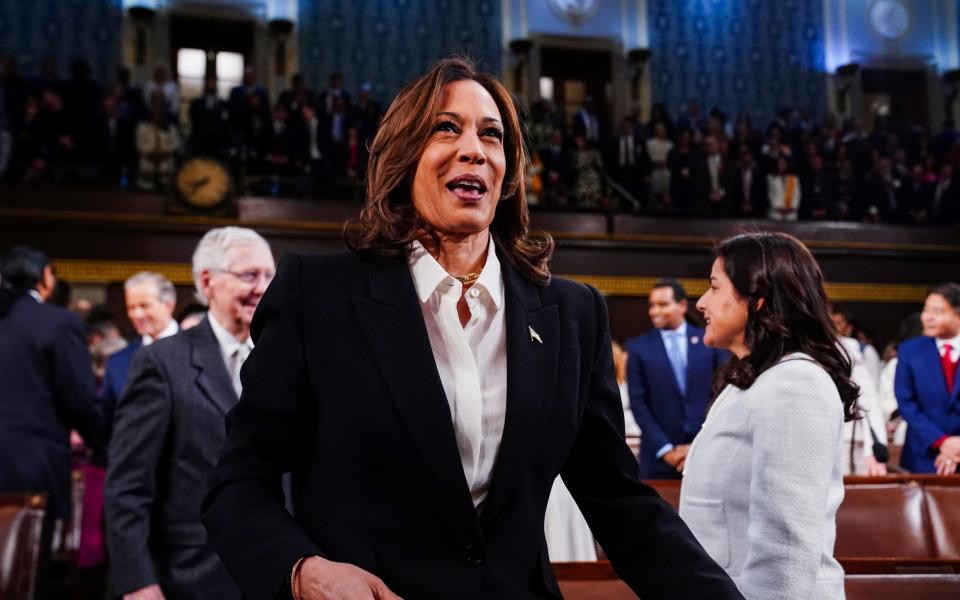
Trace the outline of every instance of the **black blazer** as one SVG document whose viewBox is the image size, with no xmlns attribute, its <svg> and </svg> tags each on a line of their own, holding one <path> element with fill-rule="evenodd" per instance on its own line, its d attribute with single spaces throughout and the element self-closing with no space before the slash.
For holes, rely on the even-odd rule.
<svg viewBox="0 0 960 600">
<path fill-rule="evenodd" d="M 554 478 L 560 473 L 620 575 L 644 598 L 742 598 L 724 572 L 707 556 L 675 512 L 639 479 L 636 461 L 625 444 L 621 401 L 615 380 L 604 301 L 594 289 L 557 278 L 544 288 L 524 280 L 500 253 L 506 291 L 507 403 L 505 427 L 489 494 L 479 511 L 475 510 L 463 475 L 450 414 L 408 265 L 372 262 L 350 255 L 327 257 L 286 256 L 259 306 L 251 328 L 257 345 L 242 369 L 243 397 L 229 414 L 227 442 L 204 503 L 204 521 L 213 544 L 246 597 L 252 600 L 288 596 L 289 573 L 297 558 L 310 554 L 350 563 L 374 573 L 405 600 L 444 598 L 560 598 L 544 540 L 544 512 Z M 295 519 L 282 508 L 281 473 L 292 470 Z"/>
<path fill-rule="evenodd" d="M 115 592 L 126 593 L 158 582 L 167 599 L 240 599 L 240 593 L 210 546 L 199 516 L 207 478 L 215 465 L 226 435 L 224 425 L 225 413 L 238 401 L 217 340 L 206 319 L 197 326 L 139 349 L 133 359 L 126 387 L 116 409 L 104 493 L 106 535 Z"/>
<path fill-rule="evenodd" d="M 77 429 L 90 447 L 98 453 L 102 452 L 103 414 L 96 393 L 95 381 L 86 342 L 86 328 L 77 316 L 58 306 L 40 303 L 26 293 L 13 300 L 8 314 L 0 316 L 0 458 L 0 492 L 46 492 L 48 496 L 48 511 L 53 518 L 66 518 L 71 511 L 71 463 L 69 429 Z"/>
</svg>

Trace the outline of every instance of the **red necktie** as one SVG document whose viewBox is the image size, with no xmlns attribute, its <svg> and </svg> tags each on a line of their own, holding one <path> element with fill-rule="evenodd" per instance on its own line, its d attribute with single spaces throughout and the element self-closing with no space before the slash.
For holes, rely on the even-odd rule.
<svg viewBox="0 0 960 600">
<path fill-rule="evenodd" d="M 953 348 L 950 344 L 943 344 L 944 353 L 941 358 L 941 363 L 947 385 L 948 393 L 952 394 L 958 363 L 952 360 L 951 356 Z"/>
</svg>

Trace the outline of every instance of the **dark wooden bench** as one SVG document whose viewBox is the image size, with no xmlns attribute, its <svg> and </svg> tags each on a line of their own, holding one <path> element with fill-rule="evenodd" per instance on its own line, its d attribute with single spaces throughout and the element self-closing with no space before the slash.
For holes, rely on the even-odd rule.
<svg viewBox="0 0 960 600">
<path fill-rule="evenodd" d="M 7 600 L 32 600 L 38 572 L 41 544 L 42 525 L 45 513 L 46 494 L 24 494 L 0 494 L 0 598 Z"/>
</svg>

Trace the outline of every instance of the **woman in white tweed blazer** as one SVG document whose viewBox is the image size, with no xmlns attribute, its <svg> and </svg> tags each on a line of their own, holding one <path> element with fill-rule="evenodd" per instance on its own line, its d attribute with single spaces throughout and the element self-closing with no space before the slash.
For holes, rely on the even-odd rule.
<svg viewBox="0 0 960 600">
<path fill-rule="evenodd" d="M 724 385 L 687 457 L 679 513 L 709 554 L 725 569 L 748 600 L 835 600 L 844 598 L 844 570 L 833 557 L 836 511 L 842 500 L 843 422 L 855 417 L 858 387 L 850 381 L 850 360 L 837 344 L 837 334 L 829 314 L 822 274 L 810 252 L 796 238 L 774 232 L 738 235 L 719 245 L 707 292 L 696 305 L 706 318 L 705 344 L 731 350 L 735 356 L 718 375 L 719 385 Z"/>
</svg>

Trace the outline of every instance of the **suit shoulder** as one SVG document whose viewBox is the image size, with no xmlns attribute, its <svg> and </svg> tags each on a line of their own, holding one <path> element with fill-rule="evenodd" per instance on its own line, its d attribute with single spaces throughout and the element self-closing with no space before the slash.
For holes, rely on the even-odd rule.
<svg viewBox="0 0 960 600">
<path fill-rule="evenodd" d="M 926 336 L 916 336 L 918 337 L 911 338 L 901 342 L 898 348 L 898 352 L 907 353 L 913 352 L 931 342 L 931 338 Z"/>
<path fill-rule="evenodd" d="M 574 303 L 588 305 L 592 305 L 599 292 L 591 286 L 577 281 L 553 276 L 547 288 L 548 292 L 554 295 L 559 302 Z"/>
<path fill-rule="evenodd" d="M 768 404 L 792 403 L 798 393 L 810 398 L 811 404 L 826 404 L 839 406 L 839 392 L 832 378 L 825 368 L 808 356 L 800 353 L 789 355 L 760 375 L 755 382 L 754 386 Z"/>
<path fill-rule="evenodd" d="M 278 274 L 289 276 L 294 272 L 298 272 L 302 282 L 321 280 L 328 282 L 343 280 L 353 280 L 367 273 L 371 262 L 353 253 L 346 252 L 335 254 L 325 255 L 303 254 L 293 253 L 285 255 L 281 261 L 278 270 Z"/>
</svg>

